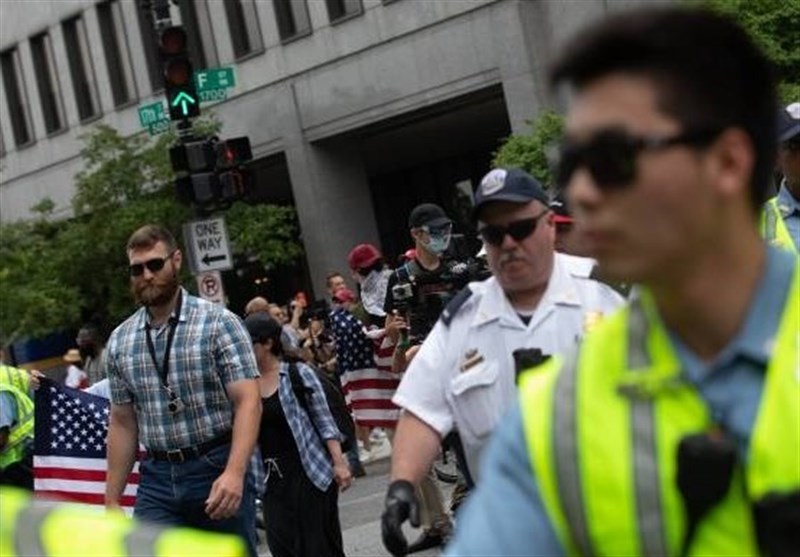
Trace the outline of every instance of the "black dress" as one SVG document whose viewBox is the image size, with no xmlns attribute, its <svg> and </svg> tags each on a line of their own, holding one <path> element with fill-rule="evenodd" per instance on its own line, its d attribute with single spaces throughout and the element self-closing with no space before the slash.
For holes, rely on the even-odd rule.
<svg viewBox="0 0 800 557">
<path fill-rule="evenodd" d="M 267 476 L 266 491 L 263 508 L 268 547 L 274 557 L 301 557 L 318 556 L 344 557 L 342 537 L 338 513 L 338 487 L 335 481 L 331 483 L 327 491 L 322 492 L 309 480 L 302 465 L 296 444 L 277 392 L 261 401 L 263 405 L 259 442 Z"/>
</svg>

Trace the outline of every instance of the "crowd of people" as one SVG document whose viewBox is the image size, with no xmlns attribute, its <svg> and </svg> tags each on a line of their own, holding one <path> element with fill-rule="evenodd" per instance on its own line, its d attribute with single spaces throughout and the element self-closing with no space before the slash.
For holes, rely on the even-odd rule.
<svg viewBox="0 0 800 557">
<path fill-rule="evenodd" d="M 739 554 L 781 557 L 800 554 L 800 264 L 800 103 L 779 109 L 771 67 L 749 37 L 731 21 L 702 10 L 673 7 L 627 12 L 596 25 L 567 47 L 553 70 L 553 83 L 573 88 L 553 195 L 527 172 L 514 168 L 492 168 L 476 188 L 472 217 L 484 249 L 473 257 L 451 255 L 452 221 L 441 206 L 422 202 L 407 215 L 411 249 L 392 268 L 377 246 L 356 244 L 342 263 L 351 273 L 331 272 L 324 302 L 310 304 L 302 292 L 282 306 L 259 296 L 247 302 L 242 317 L 190 294 L 178 284 L 183 254 L 167 228 L 149 224 L 133 232 L 126 246 L 132 292 L 141 307 L 112 332 L 105 347 L 95 327 L 84 327 L 65 357 L 68 385 L 111 398 L 106 507 L 118 508 L 127 477 L 144 445 L 134 517 L 144 521 L 235 535 L 229 554 L 256 554 L 256 498 L 261 498 L 267 545 L 275 556 L 344 556 L 338 495 L 366 472 L 363 463 L 391 453 L 391 474 L 381 518 L 381 537 L 390 554 L 403 555 L 446 544 L 448 555 L 662 555 Z M 0 482 L 30 488 L 33 401 L 38 375 L 4 365 L 0 369 Z M 431 469 L 445 442 L 458 461 L 459 511 L 446 508 Z M 420 538 L 409 544 L 403 531 L 404 522 L 423 527 Z M 779 177 L 777 196 L 769 197 L 777 153 Z"/>
</svg>

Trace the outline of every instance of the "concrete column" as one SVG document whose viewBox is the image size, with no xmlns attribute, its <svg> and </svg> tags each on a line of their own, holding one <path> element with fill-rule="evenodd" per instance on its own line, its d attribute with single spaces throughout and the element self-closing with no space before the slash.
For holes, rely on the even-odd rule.
<svg viewBox="0 0 800 557">
<path fill-rule="evenodd" d="M 301 131 L 299 114 L 295 113 L 294 130 L 284 129 L 285 153 L 315 297 L 319 297 L 324 292 L 326 275 L 334 271 L 348 273 L 346 257 L 351 248 L 358 243 L 368 242 L 378 245 L 379 234 L 365 168 L 359 151 L 354 143 L 345 139 L 337 139 L 321 144 L 312 144 L 306 141 Z"/>
</svg>

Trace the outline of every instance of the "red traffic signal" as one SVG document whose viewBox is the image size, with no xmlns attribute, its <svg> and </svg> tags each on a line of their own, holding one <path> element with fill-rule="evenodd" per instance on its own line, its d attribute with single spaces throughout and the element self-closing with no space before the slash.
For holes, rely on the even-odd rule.
<svg viewBox="0 0 800 557">
<path fill-rule="evenodd" d="M 176 56 L 186 51 L 188 46 L 188 37 L 183 27 L 179 26 L 173 26 L 165 29 L 161 32 L 159 44 L 161 55 L 167 57 Z"/>
</svg>

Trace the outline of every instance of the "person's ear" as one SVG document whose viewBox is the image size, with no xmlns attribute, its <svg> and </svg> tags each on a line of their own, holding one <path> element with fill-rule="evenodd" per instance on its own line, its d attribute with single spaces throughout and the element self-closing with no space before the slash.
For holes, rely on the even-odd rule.
<svg viewBox="0 0 800 557">
<path fill-rule="evenodd" d="M 706 170 L 718 195 L 728 198 L 735 196 L 743 196 L 749 198 L 749 190 L 755 163 L 755 152 L 751 137 L 741 129 L 733 128 L 725 131 L 717 138 L 709 149 L 707 157 Z"/>
<path fill-rule="evenodd" d="M 176 274 L 179 272 L 182 264 L 182 253 L 180 249 L 176 249 L 174 253 L 172 258 L 173 264 L 175 268 Z"/>
</svg>

